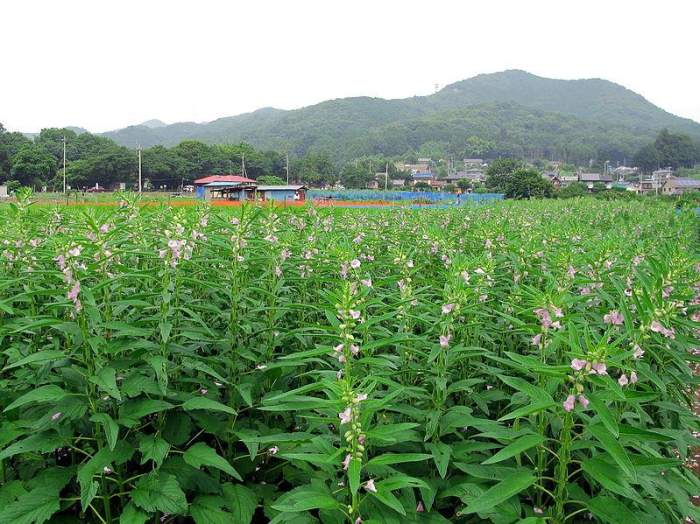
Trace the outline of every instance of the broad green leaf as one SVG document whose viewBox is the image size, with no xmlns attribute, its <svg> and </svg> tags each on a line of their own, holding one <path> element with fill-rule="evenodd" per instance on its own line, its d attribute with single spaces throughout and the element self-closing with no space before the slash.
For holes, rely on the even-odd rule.
<svg viewBox="0 0 700 524">
<path fill-rule="evenodd" d="M 636 480 L 636 472 L 630 458 L 614 436 L 610 433 L 604 425 L 600 424 L 588 425 L 588 429 L 590 432 L 621 468 L 631 479 Z"/>
<path fill-rule="evenodd" d="M 542 444 L 545 439 L 541 435 L 533 434 L 529 434 L 521 437 L 506 446 L 494 455 L 481 463 L 485 465 L 497 463 L 515 456 L 535 446 Z"/>
<path fill-rule="evenodd" d="M 358 492 L 360 484 L 360 478 L 362 466 L 362 461 L 356 458 L 352 458 L 348 466 L 348 472 L 349 486 L 353 495 L 354 495 Z"/>
<path fill-rule="evenodd" d="M 133 502 L 129 502 L 124 508 L 120 516 L 119 524 L 145 524 L 149 518 L 149 514 L 136 507 Z"/>
<path fill-rule="evenodd" d="M 35 434 L 11 445 L 5 448 L 0 454 L 0 460 L 12 457 L 18 454 L 34 452 L 41 452 L 45 453 L 53 451 L 57 448 L 66 445 L 66 439 L 54 433 L 47 432 Z"/>
<path fill-rule="evenodd" d="M 238 524 L 250 524 L 257 506 L 257 497 L 254 491 L 242 484 L 227 484 L 223 484 L 223 495 L 224 503 L 232 515 L 233 523 Z"/>
<path fill-rule="evenodd" d="M 30 492 L 23 494 L 15 501 L 0 509 L 0 524 L 42 524 L 50 519 L 60 508 L 60 500 L 58 491 L 50 487 L 38 487 Z"/>
<path fill-rule="evenodd" d="M 642 524 L 633 511 L 618 500 L 612 497 L 606 496 L 598 496 L 588 501 L 587 506 L 592 514 L 608 524 L 619 524 L 624 522 L 626 524 Z"/>
<path fill-rule="evenodd" d="M 284 494 L 271 504 L 272 508 L 278 511 L 285 512 L 296 512 L 307 511 L 315 509 L 336 509 L 341 507 L 341 504 L 332 496 L 327 492 L 321 490 L 310 486 L 303 486 Z"/>
<path fill-rule="evenodd" d="M 153 512 L 158 511 L 171 514 L 184 514 L 187 510 L 188 505 L 185 495 L 174 476 L 163 473 L 152 472 L 138 480 L 131 492 L 131 498 L 134 504 L 140 508 L 148 512 Z"/>
<path fill-rule="evenodd" d="M 232 415 L 236 415 L 236 410 L 217 401 L 215 401 L 203 396 L 198 396 L 190 399 L 185 402 L 182 407 L 187 411 L 196 410 L 203 410 L 224 412 Z"/>
<path fill-rule="evenodd" d="M 2 369 L 3 372 L 30 364 L 35 364 L 64 359 L 68 357 L 67 354 L 61 351 L 47 350 L 34 353 L 18 361 L 6 366 Z"/>
<path fill-rule="evenodd" d="M 90 377 L 90 381 L 96 385 L 102 390 L 120 402 L 122 398 L 116 382 L 116 373 L 114 369 L 110 367 L 104 367 L 94 376 Z"/>
<path fill-rule="evenodd" d="M 386 465 L 398 464 L 410 462 L 418 462 L 430 459 L 432 455 L 417 453 L 387 453 L 376 457 L 375 457 L 368 461 L 367 466 Z"/>
<path fill-rule="evenodd" d="M 119 431 L 119 426 L 107 413 L 98 413 L 91 415 L 90 421 L 99 423 L 102 427 L 110 449 L 114 449 L 117 442 Z"/>
<path fill-rule="evenodd" d="M 234 522 L 231 515 L 224 511 L 223 506 L 223 498 L 214 496 L 197 496 L 190 507 L 190 514 L 196 524 L 230 524 Z"/>
<path fill-rule="evenodd" d="M 475 513 L 482 513 L 491 510 L 495 507 L 511 497 L 529 487 L 536 481 L 536 477 L 532 473 L 525 471 L 518 471 L 509 477 L 488 489 L 484 494 L 458 513 L 464 515 Z"/>
<path fill-rule="evenodd" d="M 139 399 L 141 400 L 128 401 L 124 404 L 121 410 L 121 417 L 138 420 L 152 414 L 170 409 L 174 406 L 168 402 L 162 400 L 148 399 Z"/>
<path fill-rule="evenodd" d="M 539 401 L 527 405 L 517 409 L 503 416 L 498 419 L 499 422 L 510 420 L 517 418 L 524 417 L 531 414 L 548 409 L 556 405 L 554 402 L 546 401 Z"/>
<path fill-rule="evenodd" d="M 392 492 L 387 490 L 383 490 L 378 488 L 376 493 L 371 493 L 371 495 L 382 503 L 395 511 L 401 515 L 406 516 L 406 512 L 405 509 L 399 500 Z"/>
<path fill-rule="evenodd" d="M 149 435 L 142 438 L 139 443 L 139 450 L 141 453 L 141 464 L 145 464 L 149 460 L 153 460 L 157 467 L 161 467 L 160 466 L 170 450 L 170 444 L 162 438 L 153 435 Z"/>
<path fill-rule="evenodd" d="M 590 396 L 589 400 L 593 409 L 599 417 L 601 421 L 612 435 L 616 438 L 619 437 L 619 428 L 614 416 L 603 400 L 596 394 Z"/>
<path fill-rule="evenodd" d="M 32 403 L 55 402 L 61 400 L 66 396 L 66 392 L 58 386 L 54 385 L 45 385 L 31 391 L 21 396 L 4 409 L 4 412 Z"/>
<path fill-rule="evenodd" d="M 436 467 L 441 478 L 445 478 L 449 464 L 452 452 L 451 445 L 441 442 L 427 444 L 426 446 L 431 452 Z"/>
<path fill-rule="evenodd" d="M 216 453 L 216 451 L 202 442 L 198 442 L 192 446 L 184 453 L 183 458 L 187 464 L 198 469 L 202 466 L 213 467 L 226 473 L 240 481 L 243 479 L 236 470 L 230 465 L 228 461 Z"/>
</svg>

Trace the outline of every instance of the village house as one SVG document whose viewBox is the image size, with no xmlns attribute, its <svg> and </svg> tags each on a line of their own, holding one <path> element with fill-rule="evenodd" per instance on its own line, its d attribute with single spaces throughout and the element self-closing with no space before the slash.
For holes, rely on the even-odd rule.
<svg viewBox="0 0 700 524">
<path fill-rule="evenodd" d="M 593 189 L 596 183 L 600 184 L 604 184 L 606 189 L 612 189 L 613 176 L 609 174 L 591 173 L 580 173 L 578 176 L 578 181 L 585 184 L 589 190 Z"/>
<path fill-rule="evenodd" d="M 480 168 L 482 167 L 484 163 L 483 159 L 479 158 L 464 158 L 463 161 L 465 171 L 469 171 L 471 169 L 476 168 Z"/>
<path fill-rule="evenodd" d="M 662 193 L 665 195 L 680 195 L 689 192 L 700 191 L 700 180 L 690 178 L 676 177 L 671 176 L 663 182 Z"/>
<path fill-rule="evenodd" d="M 237 201 L 261 201 L 300 202 L 305 200 L 306 187 L 302 185 L 258 185 L 256 181 L 239 175 L 213 175 L 194 180 L 195 193 L 197 197 L 209 200 L 215 199 Z"/>
</svg>

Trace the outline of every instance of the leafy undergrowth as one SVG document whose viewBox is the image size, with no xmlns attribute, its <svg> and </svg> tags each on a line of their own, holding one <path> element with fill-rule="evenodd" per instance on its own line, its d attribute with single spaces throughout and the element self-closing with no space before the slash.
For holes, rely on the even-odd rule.
<svg viewBox="0 0 700 524">
<path fill-rule="evenodd" d="M 85 522 L 140 524 L 147 522 L 246 523 L 563 523 L 578 522 L 675 523 L 699 516 L 689 499 L 700 492 L 700 482 L 683 464 L 694 445 L 698 422 L 691 408 L 696 381 L 691 371 L 698 316 L 697 218 L 659 202 L 522 202 L 444 211 L 271 209 L 141 208 L 128 201 L 118 208 L 34 209 L 22 198 L 15 207 L 0 209 L 0 523 Z"/>
</svg>

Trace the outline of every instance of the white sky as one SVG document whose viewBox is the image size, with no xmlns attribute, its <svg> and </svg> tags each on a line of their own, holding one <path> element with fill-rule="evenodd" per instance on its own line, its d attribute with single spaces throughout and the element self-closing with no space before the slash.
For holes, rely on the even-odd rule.
<svg viewBox="0 0 700 524">
<path fill-rule="evenodd" d="M 432 93 L 435 83 L 441 86 L 481 73 L 516 68 L 555 78 L 602 77 L 628 87 L 670 112 L 700 121 L 700 68 L 698 64 L 700 4 L 697 0 L 551 0 L 401 0 L 250 1 L 215 0 L 0 0 L 0 120 L 9 130 L 36 131 L 43 127 L 75 125 L 102 132 L 158 117 L 166 122 L 211 120 L 269 106 L 291 109 L 333 98 L 362 95 L 396 98 Z"/>
</svg>

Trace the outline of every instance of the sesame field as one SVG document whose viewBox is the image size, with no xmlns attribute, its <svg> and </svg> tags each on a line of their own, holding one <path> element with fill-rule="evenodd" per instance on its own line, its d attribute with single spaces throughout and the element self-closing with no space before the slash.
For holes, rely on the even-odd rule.
<svg viewBox="0 0 700 524">
<path fill-rule="evenodd" d="M 80 523 L 331 524 L 429 523 L 564 524 L 583 522 L 641 524 L 700 522 L 700 512 L 692 505 L 700 484 L 691 466 L 700 427 L 692 411 L 700 298 L 697 215 L 664 202 L 580 199 L 564 201 L 497 202 L 446 209 L 358 209 L 188 206 L 142 205 L 129 198 L 119 206 L 34 205 L 22 197 L 15 205 L 0 205 L 0 524 Z"/>
</svg>

